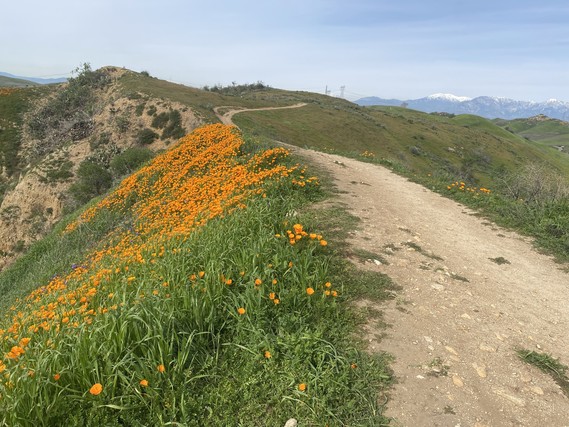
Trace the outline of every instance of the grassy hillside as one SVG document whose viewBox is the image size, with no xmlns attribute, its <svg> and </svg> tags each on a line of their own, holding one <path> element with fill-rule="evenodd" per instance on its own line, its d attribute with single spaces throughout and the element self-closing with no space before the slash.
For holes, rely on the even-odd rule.
<svg viewBox="0 0 569 427">
<path fill-rule="evenodd" d="M 14 78 L 3 76 L 0 75 L 0 87 L 24 87 L 37 86 L 38 84 L 34 82 L 22 79 Z"/>
<path fill-rule="evenodd" d="M 318 181 L 288 159 L 284 149 L 260 149 L 259 145 L 246 144 L 236 132 L 222 125 L 202 127 L 124 181 L 114 191 L 78 216 L 70 218 L 49 238 L 0 276 L 1 301 L 10 306 L 0 328 L 0 344 L 4 357 L 0 365 L 0 418 L 5 425 L 48 426 L 64 421 L 66 425 L 96 426 L 185 425 L 189 426 L 250 425 L 283 425 L 289 417 L 299 418 L 304 425 L 386 425 L 377 396 L 391 380 L 383 359 L 372 359 L 354 348 L 353 337 L 356 318 L 348 302 L 360 295 L 385 298 L 392 284 L 382 275 L 358 274 L 334 255 L 321 228 L 306 214 L 306 206 L 320 196 Z"/>
<path fill-rule="evenodd" d="M 354 156 L 358 156 L 367 151 L 366 157 L 398 165 L 411 174 L 424 175 L 431 173 L 456 179 L 466 179 L 477 185 L 494 186 L 497 177 L 508 171 L 513 171 L 529 161 L 547 163 L 569 177 L 569 159 L 559 155 L 557 151 L 526 140 L 508 132 L 485 119 L 474 116 L 461 116 L 451 117 L 428 114 L 396 107 L 381 107 L 361 108 L 347 102 L 334 101 L 328 104 L 315 102 L 304 108 L 295 110 L 252 112 L 235 116 L 234 120 L 243 129 L 260 136 L 285 142 Z"/>
<path fill-rule="evenodd" d="M 537 116 L 532 118 L 511 120 L 494 120 L 496 124 L 511 132 L 526 138 L 549 146 L 554 145 L 566 145 L 568 147 L 565 151 L 569 153 L 569 123 L 556 119 L 549 118 L 545 116 Z"/>
</svg>

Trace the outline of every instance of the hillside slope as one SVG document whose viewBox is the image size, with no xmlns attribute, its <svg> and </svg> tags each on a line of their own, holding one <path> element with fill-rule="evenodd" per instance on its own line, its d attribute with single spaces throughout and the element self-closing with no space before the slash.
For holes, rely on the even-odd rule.
<svg viewBox="0 0 569 427">
<path fill-rule="evenodd" d="M 37 83 L 27 80 L 16 78 L 9 77 L 0 75 L 0 87 L 27 87 L 39 85 Z"/>
<path fill-rule="evenodd" d="M 390 166 L 409 176 L 421 177 L 432 176 L 444 182 L 463 180 L 470 185 L 494 188 L 501 184 L 505 176 L 518 170 L 528 163 L 539 163 L 569 178 L 569 155 L 553 147 L 528 140 L 479 117 L 428 114 L 396 107 L 379 107 L 363 108 L 344 100 L 314 93 L 285 91 L 258 84 L 201 90 L 159 80 L 150 76 L 114 67 L 107 67 L 99 71 L 84 70 L 88 78 L 71 79 L 70 83 L 53 87 L 12 92 L 0 98 L 0 120 L 7 115 L 3 102 L 25 94 L 37 93 L 35 100 L 17 112 L 19 123 L 9 118 L 3 120 L 10 132 L 0 132 L 0 141 L 3 151 L 1 188 L 5 193 L 1 204 L 0 249 L 4 263 L 8 263 L 68 212 L 93 196 L 100 195 L 122 176 L 111 167 L 113 159 L 131 149 L 158 151 L 201 124 L 219 122 L 215 110 L 222 114 L 233 108 L 268 108 L 307 104 L 301 109 L 259 111 L 236 116 L 235 123 L 248 135 L 342 154 Z M 87 162 L 107 178 L 100 184 L 90 176 L 88 185 L 95 187 L 89 191 L 81 164 Z M 64 102 L 65 93 L 75 96 Z"/>
</svg>

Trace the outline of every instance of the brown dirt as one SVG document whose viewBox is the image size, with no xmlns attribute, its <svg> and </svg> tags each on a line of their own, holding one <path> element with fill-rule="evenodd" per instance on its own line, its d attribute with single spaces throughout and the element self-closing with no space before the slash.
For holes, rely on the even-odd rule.
<svg viewBox="0 0 569 427">
<path fill-rule="evenodd" d="M 520 360 L 515 353 L 518 348 L 547 352 L 569 365 L 569 276 L 549 257 L 538 253 L 527 238 L 503 229 L 478 216 L 471 210 L 405 179 L 382 167 L 328 154 L 292 148 L 311 163 L 330 171 L 339 190 L 336 201 L 347 206 L 350 212 L 362 220 L 361 226 L 350 238 L 350 245 L 381 255 L 389 264 L 371 259 L 364 266 L 386 274 L 402 287 L 394 300 L 381 306 L 388 329 L 370 323 L 365 329 L 370 351 L 391 353 L 396 359 L 392 365 L 397 381 L 387 405 L 386 415 L 392 417 L 395 426 L 543 426 L 554 427 L 569 426 L 569 400 L 549 376 Z M 490 259 L 502 257 L 511 263 L 500 265 Z"/>
</svg>

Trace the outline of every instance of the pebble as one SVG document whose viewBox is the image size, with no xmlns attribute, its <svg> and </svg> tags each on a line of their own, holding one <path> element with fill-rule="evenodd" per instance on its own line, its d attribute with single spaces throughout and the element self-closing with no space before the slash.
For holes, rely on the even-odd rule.
<svg viewBox="0 0 569 427">
<path fill-rule="evenodd" d="M 292 418 L 286 422 L 284 427 L 297 427 L 298 423 L 298 421 L 296 419 Z"/>
<path fill-rule="evenodd" d="M 383 264 L 379 261 L 380 260 L 375 259 L 373 260 L 374 264 L 379 266 Z"/>
<path fill-rule="evenodd" d="M 419 379 L 424 379 L 425 377 L 421 375 L 417 375 L 416 378 Z"/>
<path fill-rule="evenodd" d="M 424 336 L 425 341 L 428 343 L 433 343 L 433 342 L 432 338 L 428 336 Z"/>
<path fill-rule="evenodd" d="M 479 346 L 480 350 L 487 352 L 496 352 L 496 349 L 493 347 L 489 346 L 485 344 L 482 344 Z"/>
<path fill-rule="evenodd" d="M 455 374 L 452 378 L 453 384 L 458 387 L 463 387 L 464 385 L 463 381 L 462 380 L 459 376 Z"/>
<path fill-rule="evenodd" d="M 461 318 L 467 319 L 471 319 L 471 316 L 466 313 L 465 313 L 461 315 Z"/>
<path fill-rule="evenodd" d="M 494 393 L 501 397 L 502 397 L 517 405 L 517 406 L 524 407 L 526 402 L 522 399 L 508 394 L 501 390 L 496 389 L 495 391 L 494 389 Z"/>
<path fill-rule="evenodd" d="M 538 395 L 544 395 L 544 392 L 542 388 L 537 386 L 533 386 L 535 387 L 531 387 L 530 390 L 534 393 Z"/>
<path fill-rule="evenodd" d="M 449 346 L 445 346 L 445 349 L 450 353 L 454 355 L 458 356 L 458 354 L 455 349 Z"/>
<path fill-rule="evenodd" d="M 443 291 L 445 289 L 443 285 L 437 284 L 432 284 L 431 287 L 436 290 L 439 291 Z"/>
<path fill-rule="evenodd" d="M 478 375 L 482 378 L 486 378 L 487 376 L 487 372 L 486 367 L 482 365 L 480 366 L 475 363 L 472 364 L 472 365 L 475 370 L 476 370 Z"/>
</svg>

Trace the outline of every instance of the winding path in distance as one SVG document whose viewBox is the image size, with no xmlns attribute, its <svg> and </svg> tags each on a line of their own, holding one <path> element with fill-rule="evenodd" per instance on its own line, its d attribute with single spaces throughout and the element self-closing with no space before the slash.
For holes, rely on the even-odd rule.
<svg viewBox="0 0 569 427">
<path fill-rule="evenodd" d="M 223 124 L 232 126 L 236 126 L 232 119 L 235 114 L 246 112 L 257 111 L 277 110 L 284 109 L 288 109 L 299 108 L 303 107 L 307 105 L 306 103 L 298 103 L 293 105 L 278 107 L 266 107 L 250 109 L 246 108 L 238 108 L 230 106 L 219 106 L 214 108 L 214 112 Z M 221 115 L 220 111 L 223 109 L 229 109 L 229 110 Z"/>
</svg>

